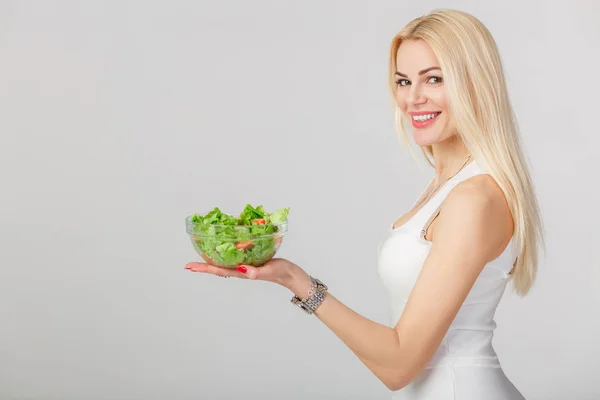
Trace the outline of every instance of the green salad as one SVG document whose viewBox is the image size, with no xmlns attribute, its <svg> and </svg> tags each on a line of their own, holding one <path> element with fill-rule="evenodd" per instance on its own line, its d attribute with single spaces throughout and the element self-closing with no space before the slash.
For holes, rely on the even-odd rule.
<svg viewBox="0 0 600 400">
<path fill-rule="evenodd" d="M 271 213 L 267 213 L 262 205 L 257 207 L 247 204 L 239 216 L 235 217 L 224 213 L 217 207 L 205 215 L 195 214 L 191 217 L 191 234 L 194 245 L 206 261 L 218 266 L 233 267 L 242 264 L 257 266 L 263 265 L 273 257 L 281 242 L 282 236 L 273 235 L 281 231 L 280 224 L 286 221 L 290 208 L 283 208 Z"/>
</svg>

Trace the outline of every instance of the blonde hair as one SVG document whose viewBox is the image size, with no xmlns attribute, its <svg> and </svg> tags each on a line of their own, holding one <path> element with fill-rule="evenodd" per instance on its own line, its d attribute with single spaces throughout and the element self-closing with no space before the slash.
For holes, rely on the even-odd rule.
<svg viewBox="0 0 600 400">
<path fill-rule="evenodd" d="M 450 127 L 455 130 L 472 156 L 483 169 L 494 178 L 504 193 L 515 223 L 514 242 L 517 252 L 517 258 L 510 276 L 517 293 L 522 297 L 528 293 L 536 277 L 539 253 L 537 247 L 545 247 L 542 222 L 539 207 L 521 146 L 517 121 L 513 112 L 505 82 L 502 64 L 495 41 L 486 27 L 476 18 L 464 12 L 445 9 L 437 9 L 408 23 L 392 40 L 389 57 L 389 84 L 394 100 L 396 128 L 408 144 L 408 138 L 401 114 L 395 100 L 396 92 L 395 76 L 397 51 L 404 40 L 422 40 L 430 46 L 440 63 L 449 101 Z M 420 148 L 429 164 L 433 165 L 427 154 L 433 156 L 431 145 Z"/>
</svg>

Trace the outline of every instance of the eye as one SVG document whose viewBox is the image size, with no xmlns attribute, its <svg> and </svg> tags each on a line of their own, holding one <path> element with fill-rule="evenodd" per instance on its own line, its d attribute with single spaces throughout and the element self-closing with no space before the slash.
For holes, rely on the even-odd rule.
<svg viewBox="0 0 600 400">
<path fill-rule="evenodd" d="M 443 82 L 443 79 L 441 77 L 433 76 L 429 78 L 428 81 L 432 79 L 437 79 L 437 82 L 433 82 L 435 83 L 439 83 Z"/>
<path fill-rule="evenodd" d="M 405 86 L 407 85 L 409 81 L 405 79 L 397 79 L 399 80 L 395 80 L 397 81 L 395 82 L 397 86 Z M 407 82 L 405 85 L 404 82 Z"/>
</svg>

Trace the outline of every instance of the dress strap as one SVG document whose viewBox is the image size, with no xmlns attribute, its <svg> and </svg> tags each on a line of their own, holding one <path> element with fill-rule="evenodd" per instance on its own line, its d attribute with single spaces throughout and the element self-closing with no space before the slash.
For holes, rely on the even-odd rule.
<svg viewBox="0 0 600 400">
<path fill-rule="evenodd" d="M 439 214 L 440 213 L 442 204 L 440 204 L 433 213 L 428 219 L 423 227 L 420 232 L 420 239 L 424 240 L 428 240 L 424 237 L 426 237 L 427 231 L 433 221 Z"/>
<path fill-rule="evenodd" d="M 429 215 L 422 227 L 419 233 L 419 238 L 426 241 L 425 237 L 430 226 L 433 221 L 440 213 L 444 201 L 452 189 L 461 182 L 471 177 L 483 173 L 474 160 L 468 164 L 456 175 L 440 188 L 440 192 L 436 193 L 440 196 L 433 196 L 431 200 L 433 200 L 432 204 L 430 205 L 433 210 Z"/>
<path fill-rule="evenodd" d="M 453 178 L 444 185 L 438 192 L 439 196 L 435 196 L 430 200 L 431 204 L 428 204 L 429 210 L 433 209 L 433 211 L 429 211 L 429 213 L 424 215 L 422 218 L 428 217 L 427 218 L 420 231 L 419 234 L 420 239 L 425 240 L 426 233 L 434 219 L 438 216 L 441 211 L 442 204 L 449 193 L 456 185 L 458 182 Z"/>
</svg>

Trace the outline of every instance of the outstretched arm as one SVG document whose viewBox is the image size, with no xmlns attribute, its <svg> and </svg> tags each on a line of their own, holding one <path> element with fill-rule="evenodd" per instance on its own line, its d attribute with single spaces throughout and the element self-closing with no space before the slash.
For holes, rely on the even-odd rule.
<svg viewBox="0 0 600 400">
<path fill-rule="evenodd" d="M 357 314 L 329 293 L 314 314 L 340 338 L 381 381 L 391 390 L 399 390 L 413 380 L 425 367 L 434 354 L 483 267 L 501 252 L 507 230 L 498 228 L 506 225 L 507 210 L 505 204 L 479 188 L 473 183 L 458 185 L 448 197 L 436 222 L 435 239 L 401 317 L 394 328 L 382 325 Z M 290 269 L 290 275 L 284 283 L 295 295 L 304 298 L 310 286 L 308 274 L 299 267 Z"/>
</svg>

